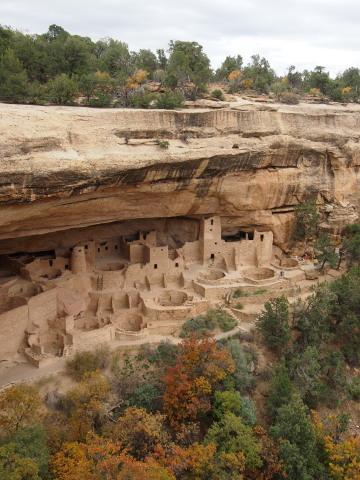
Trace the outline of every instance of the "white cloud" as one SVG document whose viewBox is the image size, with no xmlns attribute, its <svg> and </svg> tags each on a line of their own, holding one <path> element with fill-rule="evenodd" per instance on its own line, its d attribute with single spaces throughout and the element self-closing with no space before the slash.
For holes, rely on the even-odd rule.
<svg viewBox="0 0 360 480">
<path fill-rule="evenodd" d="M 216 68 L 226 55 L 240 53 L 247 61 L 254 52 L 267 57 L 274 68 L 281 74 L 292 63 L 301 69 L 311 68 L 319 64 L 324 65 L 334 74 L 350 66 L 360 66 L 360 37 L 357 32 L 360 16 L 360 2 L 356 0 L 245 0 L 140 0 L 133 2 L 126 0 L 0 0 L 0 23 L 33 33 L 45 32 L 49 24 L 56 23 L 72 33 L 82 34 L 97 39 L 108 36 L 127 42 L 132 50 L 143 48 L 166 48 L 170 39 L 195 40 L 202 44 Z"/>
</svg>

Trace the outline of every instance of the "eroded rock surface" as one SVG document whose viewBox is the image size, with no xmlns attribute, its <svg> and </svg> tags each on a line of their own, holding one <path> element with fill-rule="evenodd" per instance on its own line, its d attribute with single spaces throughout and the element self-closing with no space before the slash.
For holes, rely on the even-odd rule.
<svg viewBox="0 0 360 480">
<path fill-rule="evenodd" d="M 178 111 L 132 110 L 106 110 L 82 108 L 0 105 L 0 254 L 34 249 L 38 250 L 60 246 L 74 229 L 99 228 L 101 224 L 121 221 L 211 215 L 221 216 L 224 233 L 235 227 L 246 226 L 273 231 L 275 244 L 286 246 L 295 205 L 309 196 L 317 196 L 319 202 L 332 205 L 352 205 L 358 198 L 360 154 L 360 108 L 306 105 L 293 106 L 259 105 L 232 103 L 230 107 L 214 110 L 199 109 Z M 170 147 L 162 149 L 156 140 L 167 140 Z"/>
</svg>

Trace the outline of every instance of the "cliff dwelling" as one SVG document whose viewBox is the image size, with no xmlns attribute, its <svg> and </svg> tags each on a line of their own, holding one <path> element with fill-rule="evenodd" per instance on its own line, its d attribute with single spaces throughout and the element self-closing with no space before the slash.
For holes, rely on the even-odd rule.
<svg viewBox="0 0 360 480">
<path fill-rule="evenodd" d="M 149 336 L 177 334 L 185 321 L 220 305 L 238 289 L 248 293 L 266 288 L 269 297 L 272 291 L 298 287 L 306 275 L 306 267 L 289 246 L 295 207 L 311 195 L 323 210 L 327 228 L 335 232 L 357 218 L 359 145 L 353 139 L 358 133 L 358 114 L 320 107 L 237 105 L 219 110 L 148 111 L 112 109 L 104 111 L 79 108 L 1 106 L 0 128 L 3 133 L 3 153 L 0 195 L 0 360 L 9 360 L 19 355 L 37 366 L 103 343 L 144 342 Z M 157 138 L 168 138 L 168 149 L 159 149 Z"/>
<path fill-rule="evenodd" d="M 224 235 L 219 215 L 199 219 L 189 218 L 152 221 L 159 228 L 151 230 L 134 230 L 134 225 L 122 222 L 123 235 L 111 236 L 114 226 L 102 227 L 103 238 L 91 238 L 68 247 L 57 248 L 51 251 L 5 255 L 1 256 L 0 285 L 0 323 L 2 327 L 0 335 L 2 358 L 8 358 L 22 350 L 30 362 L 38 366 L 52 358 L 71 354 L 75 351 L 89 349 L 97 345 L 123 339 L 142 338 L 150 333 L 171 334 L 177 331 L 183 322 L 207 310 L 228 293 L 239 288 L 252 289 L 259 285 L 276 285 L 290 278 L 302 278 L 304 274 L 295 260 L 279 263 L 274 257 L 272 232 L 241 228 Z"/>
</svg>

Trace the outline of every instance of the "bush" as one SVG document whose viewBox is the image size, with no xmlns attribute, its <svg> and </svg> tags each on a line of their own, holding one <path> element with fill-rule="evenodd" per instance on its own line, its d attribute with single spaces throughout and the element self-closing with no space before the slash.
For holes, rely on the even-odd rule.
<svg viewBox="0 0 360 480">
<path fill-rule="evenodd" d="M 153 93 L 146 92 L 139 90 L 141 91 L 134 92 L 132 96 L 130 98 L 130 105 L 134 108 L 138 108 L 147 109 L 151 107 L 152 103 L 154 103 L 157 97 L 157 95 Z"/>
<path fill-rule="evenodd" d="M 49 98 L 53 103 L 61 105 L 65 105 L 73 103 L 78 91 L 78 86 L 76 82 L 67 75 L 63 73 L 59 75 L 49 82 L 48 85 Z"/>
<path fill-rule="evenodd" d="M 90 99 L 88 103 L 89 103 L 89 106 L 94 107 L 101 108 L 105 108 L 110 107 L 112 102 L 112 98 L 111 95 L 104 94 L 100 93 L 95 97 Z"/>
<path fill-rule="evenodd" d="M 299 99 L 298 95 L 292 92 L 284 92 L 279 95 L 279 101 L 282 103 L 291 105 L 295 105 L 299 103 Z"/>
<path fill-rule="evenodd" d="M 211 96 L 219 100 L 224 101 L 225 98 L 222 90 L 218 89 L 216 89 L 211 92 Z"/>
<path fill-rule="evenodd" d="M 360 400 L 360 377 L 356 377 L 352 379 L 348 386 L 349 395 L 353 400 L 358 401 Z"/>
<path fill-rule="evenodd" d="M 198 336 L 201 337 L 209 333 L 219 327 L 221 331 L 226 332 L 231 330 L 237 325 L 237 321 L 230 315 L 226 312 L 221 310 L 209 310 L 205 315 L 201 315 L 189 320 L 183 325 L 180 333 L 180 337 L 184 338 L 194 333 Z"/>
<path fill-rule="evenodd" d="M 66 363 L 66 370 L 69 375 L 76 380 L 79 381 L 87 374 L 99 370 L 104 370 L 109 365 L 110 353 L 108 347 L 102 346 L 94 351 L 77 352 L 73 358 L 69 359 Z"/>
<path fill-rule="evenodd" d="M 168 149 L 170 144 L 169 143 L 167 140 L 163 140 L 157 139 L 156 141 L 156 145 L 161 149 Z"/>
<path fill-rule="evenodd" d="M 168 91 L 159 95 L 156 101 L 156 108 L 161 109 L 173 109 L 182 107 L 184 102 L 184 98 L 182 94 L 178 92 Z"/>
</svg>

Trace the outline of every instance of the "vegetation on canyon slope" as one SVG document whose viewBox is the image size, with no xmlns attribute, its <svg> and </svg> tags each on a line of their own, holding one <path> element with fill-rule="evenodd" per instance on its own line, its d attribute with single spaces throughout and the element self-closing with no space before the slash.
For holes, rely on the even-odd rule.
<svg viewBox="0 0 360 480">
<path fill-rule="evenodd" d="M 137 52 L 130 51 L 126 43 L 110 38 L 94 42 L 90 38 L 68 33 L 61 26 L 51 25 L 46 33 L 37 35 L 24 34 L 7 27 L 0 27 L 0 101 L 41 104 L 53 103 L 64 105 L 78 103 L 80 97 L 82 104 L 99 107 L 118 106 L 144 108 L 176 108 L 181 106 L 185 98 L 194 99 L 206 91 L 210 82 L 215 81 L 223 82 L 223 89 L 231 94 L 251 89 L 261 93 L 270 93 L 283 103 L 297 103 L 300 94 L 308 93 L 320 99 L 326 97 L 336 101 L 360 101 L 360 69 L 352 66 L 333 80 L 323 66 L 317 66 L 311 71 L 298 72 L 294 66 L 289 67 L 287 74 L 281 78 L 277 76 L 267 60 L 255 54 L 245 66 L 241 55 L 227 57 L 216 71 L 211 70 L 210 62 L 202 46 L 195 42 L 171 41 L 168 50 L 158 49 L 156 53 L 148 49 L 142 49 Z M 223 99 L 223 91 L 217 87 L 212 94 L 215 99 Z"/>
<path fill-rule="evenodd" d="M 309 297 L 292 305 L 283 297 L 269 300 L 258 319 L 255 339 L 242 340 L 237 337 L 216 342 L 203 331 L 204 323 L 199 323 L 200 336 L 193 327 L 179 346 L 163 343 L 156 347 L 144 346 L 138 354 L 110 353 L 106 348 L 76 354 L 67 364 L 68 388 L 60 390 L 45 384 L 12 386 L 0 392 L 0 478 L 6 480 L 120 480 L 131 479 L 176 480 L 266 479 L 271 480 L 357 480 L 360 475 L 360 436 L 355 434 L 348 422 L 360 397 L 360 385 L 356 370 L 360 365 L 360 309 L 359 224 L 346 228 L 344 255 L 350 266 L 349 271 L 334 282 L 317 287 Z M 223 321 L 223 314 L 213 311 L 210 320 Z M 260 362 L 260 356 L 270 360 Z"/>
</svg>

